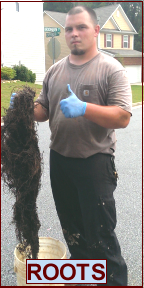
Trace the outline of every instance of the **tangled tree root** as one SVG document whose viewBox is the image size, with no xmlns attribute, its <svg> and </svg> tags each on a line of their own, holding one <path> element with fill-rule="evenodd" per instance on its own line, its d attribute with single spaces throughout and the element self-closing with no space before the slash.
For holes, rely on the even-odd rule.
<svg viewBox="0 0 144 288">
<path fill-rule="evenodd" d="M 41 170 L 42 157 L 39 150 L 37 134 L 34 125 L 34 102 L 35 92 L 30 87 L 24 86 L 23 89 L 18 90 L 14 99 L 13 109 L 9 108 L 7 111 L 6 116 L 3 117 L 4 123 L 1 130 L 1 150 L 2 172 L 2 178 L 9 188 L 9 189 L 15 197 L 16 201 L 13 207 L 13 222 L 16 226 L 16 235 L 21 244 L 19 249 L 22 251 L 26 251 L 29 244 L 31 248 L 31 250 L 27 256 L 36 259 L 39 248 L 38 231 L 40 227 L 40 223 L 37 214 L 36 199 L 40 188 Z"/>
</svg>

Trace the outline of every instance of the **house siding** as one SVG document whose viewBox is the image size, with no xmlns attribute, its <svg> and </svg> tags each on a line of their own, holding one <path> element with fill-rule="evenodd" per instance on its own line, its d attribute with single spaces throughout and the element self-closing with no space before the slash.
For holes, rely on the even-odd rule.
<svg viewBox="0 0 144 288">
<path fill-rule="evenodd" d="M 66 43 L 65 36 L 64 28 L 55 21 L 49 16 L 46 14 L 44 14 L 44 27 L 53 27 L 60 28 L 61 33 L 59 34 L 61 35 L 54 37 L 59 41 L 61 48 L 61 52 L 58 58 L 56 60 L 55 58 L 55 63 L 62 59 L 63 58 L 70 54 L 70 52 L 69 48 L 68 48 Z M 48 44 L 51 38 L 52 37 L 46 37 L 46 32 L 44 32 L 45 46 L 45 62 L 46 72 L 53 64 L 53 60 L 48 54 Z"/>
<path fill-rule="evenodd" d="M 115 27 L 109 19 L 104 26 L 103 28 L 106 29 L 115 29 Z"/>
<path fill-rule="evenodd" d="M 100 33 L 100 47 L 98 48 L 104 49 L 104 33 Z"/>
<path fill-rule="evenodd" d="M 123 17 L 120 11 L 118 10 L 120 9 L 118 9 L 113 13 L 113 17 L 117 23 L 121 30 L 131 31 L 131 30 L 126 21 Z M 119 11 L 119 18 L 117 15 L 117 10 Z"/>
<path fill-rule="evenodd" d="M 100 49 L 106 49 L 105 44 L 106 34 L 111 33 L 113 37 L 112 38 L 112 48 L 106 48 L 109 50 L 113 51 L 113 49 L 119 49 L 123 50 L 124 49 L 129 50 L 133 50 L 134 35 L 127 32 L 132 32 L 123 16 L 122 15 L 119 10 L 119 16 L 117 15 L 117 11 L 112 15 L 118 25 L 122 31 L 118 31 L 114 26 L 112 21 L 109 19 L 101 30 L 96 40 L 98 44 L 97 47 Z M 60 43 L 61 47 L 61 52 L 59 56 L 55 61 L 56 62 L 68 55 L 70 54 L 70 50 L 67 46 L 65 39 L 65 35 L 64 28 L 48 15 L 49 14 L 44 13 L 44 27 L 53 27 L 60 28 L 61 32 L 59 36 L 55 37 Z M 137 57 L 121 57 L 122 59 L 123 65 L 124 65 L 130 68 L 129 71 L 133 70 L 132 71 L 130 76 L 137 71 L 140 71 L 141 63 L 141 58 Z M 44 32 L 45 48 L 45 62 L 46 70 L 47 70 L 53 65 L 53 61 L 48 54 L 48 44 L 51 38 L 47 38 L 46 36 L 46 32 Z M 123 37 L 123 35 L 128 35 L 128 48 L 121 48 L 123 47 L 122 43 Z M 121 54 L 120 51 L 119 54 Z"/>
<path fill-rule="evenodd" d="M 114 37 L 114 49 L 120 49 L 121 47 L 121 35 L 115 34 Z"/>
<path fill-rule="evenodd" d="M 113 33 L 113 48 L 110 49 L 112 49 L 123 49 L 121 44 L 122 40 L 122 36 L 121 34 L 117 34 Z M 107 49 L 105 48 L 109 49 L 110 48 L 105 47 L 104 42 L 104 34 L 107 34 L 105 33 L 100 33 L 100 48 L 103 49 Z M 135 36 L 131 35 L 130 36 L 130 48 L 126 48 L 129 49 L 133 49 L 133 37 Z M 127 35 L 126 33 L 125 35 Z M 107 33 L 108 35 L 108 32 Z"/>
</svg>

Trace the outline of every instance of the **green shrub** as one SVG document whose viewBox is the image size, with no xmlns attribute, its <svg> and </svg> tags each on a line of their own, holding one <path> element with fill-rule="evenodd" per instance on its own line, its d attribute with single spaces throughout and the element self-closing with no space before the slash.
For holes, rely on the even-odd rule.
<svg viewBox="0 0 144 288">
<path fill-rule="evenodd" d="M 34 73 L 30 70 L 28 72 L 30 81 L 27 82 L 35 83 L 36 78 L 36 74 Z"/>
<path fill-rule="evenodd" d="M 23 65 L 16 65 L 12 68 L 16 71 L 16 75 L 15 79 L 18 80 L 26 82 L 29 82 L 34 83 L 36 79 L 36 74 L 34 73 L 26 67 Z"/>
<path fill-rule="evenodd" d="M 1 79 L 8 80 L 14 79 L 16 75 L 16 71 L 12 68 L 8 67 L 2 67 L 1 70 Z"/>
</svg>

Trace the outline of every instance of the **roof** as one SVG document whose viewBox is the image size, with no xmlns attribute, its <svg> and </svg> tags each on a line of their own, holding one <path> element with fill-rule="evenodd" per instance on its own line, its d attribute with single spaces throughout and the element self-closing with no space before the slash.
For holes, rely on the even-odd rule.
<svg viewBox="0 0 144 288">
<path fill-rule="evenodd" d="M 124 49 L 101 49 L 101 51 L 109 53 L 114 55 L 115 58 L 115 56 L 124 57 L 142 57 L 142 52 L 136 50 Z"/>
<path fill-rule="evenodd" d="M 45 13 L 53 19 L 60 25 L 64 28 L 65 24 L 65 21 L 67 13 L 56 12 L 52 11 L 44 11 L 44 13 Z"/>
<path fill-rule="evenodd" d="M 117 8 L 118 8 L 119 4 L 114 4 L 116 5 L 111 5 L 103 7 L 98 7 L 100 8 L 93 9 L 96 13 L 98 18 L 100 18 L 99 23 L 100 27 L 102 27 L 114 12 Z M 64 27 L 65 23 L 66 15 L 67 13 L 56 12 L 52 11 L 44 11 L 45 13 L 54 19 L 62 26 Z"/>
<path fill-rule="evenodd" d="M 135 30 L 127 16 L 124 11 L 120 4 L 112 4 L 112 5 L 101 7 L 93 9 L 96 12 L 99 23 L 99 24 L 101 28 L 100 30 L 102 30 L 104 25 L 105 25 L 107 21 L 111 18 L 111 20 L 116 28 L 116 29 L 118 32 L 122 32 L 116 23 L 112 16 L 113 13 L 119 8 L 121 13 L 131 29 L 131 32 L 132 30 L 133 34 L 137 34 L 136 30 Z M 67 13 L 56 12 L 52 11 L 44 11 L 44 13 L 45 13 L 53 19 L 61 26 L 64 28 L 65 26 L 65 21 Z"/>
<path fill-rule="evenodd" d="M 118 8 L 119 4 L 115 4 L 117 5 L 111 5 L 107 6 L 94 9 L 93 9 L 96 13 L 99 20 L 100 17 L 99 24 L 101 28 L 106 22 L 115 10 Z M 64 28 L 65 24 L 65 21 L 67 13 L 56 12 L 52 11 L 44 11 L 45 13 L 51 17 Z"/>
<path fill-rule="evenodd" d="M 128 24 L 132 32 L 134 32 L 134 34 L 138 34 L 137 33 L 135 29 L 132 24 L 128 18 L 121 5 L 119 4 L 114 4 L 112 5 L 101 7 L 94 9 L 95 13 L 96 12 L 100 27 L 102 31 L 103 27 L 109 19 L 113 22 L 114 26 L 118 29 L 119 32 L 122 32 L 120 28 L 119 28 L 112 15 L 117 9 L 119 9 L 122 15 Z"/>
<path fill-rule="evenodd" d="M 111 16 L 118 7 L 119 6 L 121 5 L 117 4 L 113 4 L 115 5 L 111 5 L 97 8 L 93 9 L 96 13 L 97 17 L 98 18 L 100 27 L 102 28 L 103 26 Z"/>
</svg>

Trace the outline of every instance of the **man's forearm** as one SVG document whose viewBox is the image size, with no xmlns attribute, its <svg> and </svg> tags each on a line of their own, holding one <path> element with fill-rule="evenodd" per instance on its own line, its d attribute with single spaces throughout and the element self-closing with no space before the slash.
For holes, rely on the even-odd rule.
<svg viewBox="0 0 144 288">
<path fill-rule="evenodd" d="M 34 105 L 34 120 L 39 122 L 43 122 L 49 119 L 48 110 L 42 106 L 42 105 L 37 102 L 35 102 Z"/>
<path fill-rule="evenodd" d="M 84 116 L 87 119 L 98 124 L 99 125 L 105 128 L 112 129 L 125 128 L 129 123 L 131 114 L 128 112 L 117 106 L 102 106 L 89 103 L 87 103 L 86 110 Z"/>
</svg>

